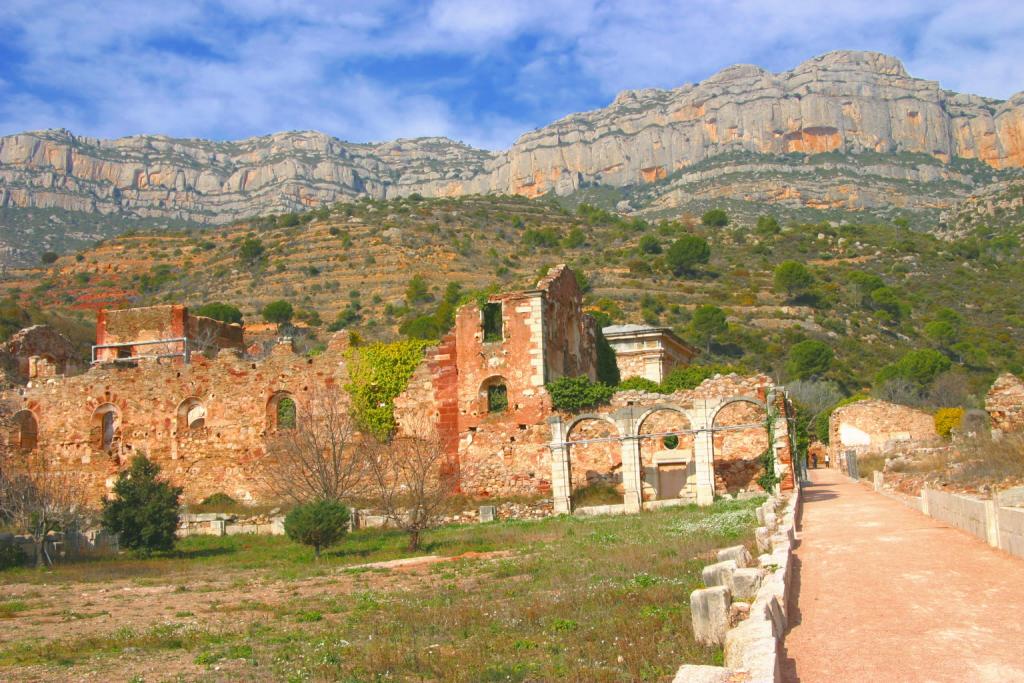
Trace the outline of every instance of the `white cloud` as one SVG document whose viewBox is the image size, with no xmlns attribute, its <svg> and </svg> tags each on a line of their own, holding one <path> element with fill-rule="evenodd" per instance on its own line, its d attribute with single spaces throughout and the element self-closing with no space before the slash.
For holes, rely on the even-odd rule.
<svg viewBox="0 0 1024 683">
<path fill-rule="evenodd" d="M 446 135 L 493 148 L 509 144 L 518 134 L 566 113 L 607 103 L 618 90 L 650 86 L 669 87 L 704 78 L 732 63 L 745 62 L 780 71 L 830 49 L 873 49 L 901 56 L 913 75 L 939 80 L 950 88 L 1003 98 L 1024 87 L 1024 61 L 1018 58 L 1024 39 L 1024 3 L 890 0 L 880 4 L 840 0 L 827 4 L 781 0 L 737 0 L 733 2 L 657 2 L 653 0 L 526 0 L 498 2 L 464 0 L 357 2 L 251 0 L 245 3 L 187 0 L 157 5 L 116 0 L 72 1 L 10 0 L 0 5 L 0 52 L 18 55 L 2 76 L 7 84 L 0 105 L 0 134 L 30 128 L 65 126 L 81 133 L 108 136 L 158 131 L 180 136 L 233 137 L 312 127 L 358 142 L 421 135 Z M 404 69 L 415 64 L 445 64 L 444 69 L 406 77 Z"/>
</svg>

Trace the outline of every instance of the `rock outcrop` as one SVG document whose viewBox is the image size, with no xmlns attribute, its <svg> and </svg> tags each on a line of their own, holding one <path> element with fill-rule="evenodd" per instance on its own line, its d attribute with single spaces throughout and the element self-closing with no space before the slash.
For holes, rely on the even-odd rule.
<svg viewBox="0 0 1024 683">
<path fill-rule="evenodd" d="M 358 196 L 384 198 L 419 193 L 430 197 L 495 192 L 537 196 L 550 192 L 567 195 L 585 183 L 631 186 L 658 182 L 699 162 L 731 151 L 773 155 L 831 152 L 918 153 L 947 163 L 956 158 L 978 160 L 996 169 L 1024 166 L 1024 92 L 1003 101 L 943 90 L 936 82 L 912 78 L 896 58 L 876 53 L 843 51 L 824 54 L 778 75 L 752 65 L 732 66 L 699 83 L 668 90 L 623 91 L 607 108 L 569 116 L 520 137 L 510 149 L 500 153 L 479 150 L 445 138 L 425 138 L 374 144 L 353 144 L 316 132 L 288 132 L 232 142 L 178 139 L 148 135 L 106 140 L 76 136 L 65 130 L 23 133 L 0 138 L 0 207 L 55 208 L 136 218 L 162 218 L 204 223 L 221 223 L 256 214 L 302 209 Z M 825 196 L 809 200 L 854 209 L 876 200 Z M 774 200 L 772 187 L 757 191 L 768 201 Z"/>
</svg>

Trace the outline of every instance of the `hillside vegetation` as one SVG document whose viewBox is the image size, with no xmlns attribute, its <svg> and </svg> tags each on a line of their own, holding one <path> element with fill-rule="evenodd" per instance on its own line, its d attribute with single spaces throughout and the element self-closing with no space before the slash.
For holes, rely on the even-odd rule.
<svg viewBox="0 0 1024 683">
<path fill-rule="evenodd" d="M 769 372 L 781 380 L 833 379 L 846 393 L 900 379 L 918 383 L 922 392 L 940 373 L 963 373 L 957 383 L 978 397 L 997 371 L 1023 368 L 1024 306 L 1014 292 L 1022 274 L 1020 223 L 959 227 L 960 238 L 950 241 L 910 229 L 911 219 L 901 216 L 888 223 L 850 212 L 843 221 L 802 222 L 794 218 L 778 220 L 768 205 L 748 203 L 742 209 L 656 222 L 624 217 L 590 205 L 502 196 L 425 199 L 415 196 L 393 201 L 362 200 L 303 214 L 270 216 L 211 230 L 132 232 L 38 268 L 13 271 L 0 286 L 19 305 L 87 319 L 96 309 L 173 302 L 193 305 L 222 301 L 239 307 L 248 323 L 256 323 L 265 304 L 282 298 L 295 306 L 297 321 L 322 341 L 331 327 L 355 330 L 366 339 L 391 339 L 416 330 L 409 322 L 425 315 L 450 323 L 450 307 L 473 291 L 530 287 L 549 266 L 565 261 L 580 273 L 588 307 L 601 313 L 602 322 L 647 322 L 667 326 L 705 350 L 700 362 L 732 363 Z M 930 349 L 943 358 L 916 375 L 897 363 L 908 351 Z M 681 263 L 679 242 L 708 242 L 710 257 Z M 725 327 L 706 314 L 709 305 L 725 311 Z M 828 359 L 822 353 L 807 341 L 820 341 L 833 351 Z"/>
</svg>

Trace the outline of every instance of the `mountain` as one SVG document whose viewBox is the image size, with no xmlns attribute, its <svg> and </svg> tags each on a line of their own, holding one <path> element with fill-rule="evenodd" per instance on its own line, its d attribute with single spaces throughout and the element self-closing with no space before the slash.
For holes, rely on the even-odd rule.
<svg viewBox="0 0 1024 683">
<path fill-rule="evenodd" d="M 607 108 L 571 115 L 522 136 L 507 150 L 496 154 L 444 138 L 423 138 L 374 144 L 348 143 L 319 132 L 287 132 L 226 143 L 148 135 L 106 140 L 77 136 L 63 129 L 0 137 L 0 244 L 10 262 L 34 261 L 40 249 L 65 250 L 130 227 L 223 224 L 254 215 L 302 210 L 363 196 L 382 200 L 416 194 L 432 197 L 498 193 L 535 197 L 551 193 L 565 197 L 597 187 L 610 189 L 621 210 L 650 214 L 676 214 L 694 202 L 751 201 L 818 210 L 867 211 L 895 208 L 923 212 L 934 218 L 987 183 L 1005 181 L 1024 165 L 1024 92 L 1003 101 L 944 90 L 935 82 L 912 78 L 896 58 L 876 53 L 843 51 L 824 54 L 778 75 L 752 65 L 732 66 L 699 83 L 668 90 L 647 89 L 620 93 Z"/>
</svg>

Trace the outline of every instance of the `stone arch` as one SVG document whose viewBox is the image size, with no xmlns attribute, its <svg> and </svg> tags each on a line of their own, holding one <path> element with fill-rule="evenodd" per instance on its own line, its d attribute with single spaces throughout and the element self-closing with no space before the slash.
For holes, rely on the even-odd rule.
<svg viewBox="0 0 1024 683">
<path fill-rule="evenodd" d="M 206 408 L 202 401 L 197 397 L 192 396 L 185 399 L 180 403 L 176 411 L 177 433 L 182 435 L 192 430 L 196 430 L 203 429 L 206 425 Z"/>
<path fill-rule="evenodd" d="M 121 419 L 120 412 L 114 404 L 109 402 L 100 404 L 94 409 L 91 420 L 90 441 L 94 448 L 104 450 L 111 450 L 117 442 L 121 426 Z"/>
<path fill-rule="evenodd" d="M 507 381 L 502 375 L 493 375 L 482 381 L 478 391 L 478 412 L 482 414 L 498 413 L 505 412 L 511 407 Z"/>
<path fill-rule="evenodd" d="M 35 415 L 31 410 L 24 409 L 15 413 L 12 417 L 12 426 L 10 443 L 13 449 L 20 451 L 33 451 L 38 445 L 38 421 Z"/>
<path fill-rule="evenodd" d="M 671 404 L 658 404 L 645 410 L 635 424 L 639 451 L 641 479 L 641 494 L 644 500 L 656 499 L 665 500 L 696 497 L 696 463 L 694 455 L 695 435 L 689 414 L 681 407 Z M 670 436 L 646 436 L 669 432 L 681 432 Z"/>
<path fill-rule="evenodd" d="M 763 468 L 760 458 L 770 446 L 767 425 L 768 411 L 766 402 L 747 396 L 740 396 L 723 401 L 716 409 L 710 420 L 712 461 L 714 470 L 715 492 L 721 494 L 753 489 L 759 490 L 756 480 Z"/>
<path fill-rule="evenodd" d="M 622 484 L 622 456 L 621 443 L 623 437 L 616 422 L 608 415 L 588 413 L 574 417 L 565 429 L 566 453 L 569 471 L 569 480 L 573 491 L 597 484 L 602 483 L 618 486 Z"/>
<path fill-rule="evenodd" d="M 281 390 L 273 393 L 267 402 L 266 412 L 267 418 L 267 427 L 269 431 L 292 429 L 296 428 L 298 417 L 298 408 L 294 397 L 289 391 Z"/>
</svg>

